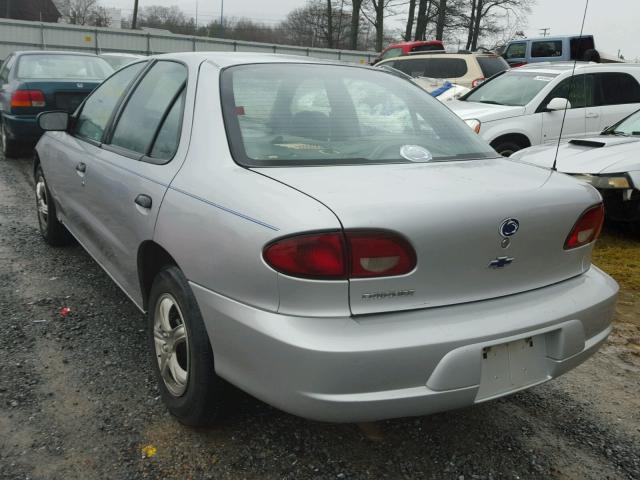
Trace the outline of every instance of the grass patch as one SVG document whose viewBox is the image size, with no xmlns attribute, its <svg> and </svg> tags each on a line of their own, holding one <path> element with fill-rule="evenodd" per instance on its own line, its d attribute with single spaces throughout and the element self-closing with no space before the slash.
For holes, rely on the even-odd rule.
<svg viewBox="0 0 640 480">
<path fill-rule="evenodd" d="M 610 228 L 605 230 L 600 238 L 597 242 L 593 254 L 593 263 L 610 275 L 624 288 L 636 291 L 640 291 L 640 239 L 635 235 L 627 231 Z"/>
</svg>

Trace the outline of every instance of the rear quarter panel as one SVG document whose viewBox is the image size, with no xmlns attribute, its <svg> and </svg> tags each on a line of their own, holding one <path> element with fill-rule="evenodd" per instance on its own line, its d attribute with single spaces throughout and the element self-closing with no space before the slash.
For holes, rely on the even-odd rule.
<svg viewBox="0 0 640 480">
<path fill-rule="evenodd" d="M 171 254 L 190 281 L 222 295 L 262 309 L 287 313 L 309 313 L 316 316 L 348 314 L 348 285 L 346 281 L 318 282 L 295 279 L 279 274 L 264 263 L 262 256 L 264 246 L 275 239 L 295 233 L 317 230 L 336 230 L 341 228 L 336 216 L 325 206 L 308 196 L 267 177 L 237 165 L 232 159 L 222 118 L 219 90 L 219 68 L 205 62 L 200 69 L 190 148 L 186 161 L 168 189 L 159 213 L 154 239 Z"/>
</svg>

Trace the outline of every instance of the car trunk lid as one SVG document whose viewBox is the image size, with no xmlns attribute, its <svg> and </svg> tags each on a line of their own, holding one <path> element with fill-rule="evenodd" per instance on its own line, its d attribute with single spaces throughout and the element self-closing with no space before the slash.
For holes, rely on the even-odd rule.
<svg viewBox="0 0 640 480">
<path fill-rule="evenodd" d="M 563 175 L 501 159 L 443 163 L 276 168 L 255 169 L 261 173 L 310 195 L 333 211 L 345 229 L 385 229 L 399 233 L 413 245 L 417 255 L 417 267 L 409 274 L 394 277 L 350 279 L 350 305 L 353 315 L 441 306 L 498 297 L 546 286 L 580 274 L 589 269 L 591 246 L 565 251 L 563 247 L 568 234 L 583 211 L 601 199 L 595 190 Z M 516 219 L 520 229 L 506 240 L 499 230 L 506 219 Z"/>
<path fill-rule="evenodd" d="M 52 110 L 64 110 L 72 114 L 82 102 L 101 82 L 96 80 L 87 81 L 79 79 L 73 80 L 26 80 L 22 82 L 18 88 L 21 90 L 38 90 L 44 93 L 45 101 L 45 107 L 22 107 L 21 111 L 15 113 L 30 114 L 34 114 L 41 111 Z"/>
</svg>

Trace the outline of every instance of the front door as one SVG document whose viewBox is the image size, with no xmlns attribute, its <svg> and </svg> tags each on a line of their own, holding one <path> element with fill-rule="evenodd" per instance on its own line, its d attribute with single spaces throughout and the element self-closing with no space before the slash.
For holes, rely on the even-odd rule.
<svg viewBox="0 0 640 480">
<path fill-rule="evenodd" d="M 583 74 L 565 79 L 558 84 L 545 99 L 537 110 L 542 115 L 543 143 L 555 143 L 562 136 L 563 141 L 573 138 L 584 137 L 587 133 L 587 113 L 597 109 L 594 100 L 594 74 Z M 566 111 L 546 111 L 546 106 L 553 98 L 561 98 L 568 99 L 571 105 Z"/>
<path fill-rule="evenodd" d="M 186 95 L 187 69 L 183 64 L 171 61 L 157 61 L 150 67 L 126 99 L 102 145 L 95 154 L 91 168 L 91 188 L 87 190 L 87 200 L 92 213 L 92 235 L 98 258 L 111 275 L 138 305 L 142 305 L 137 262 L 138 248 L 145 241 L 152 239 L 156 220 L 161 203 L 168 186 L 180 167 L 184 152 L 177 156 Z"/>
</svg>

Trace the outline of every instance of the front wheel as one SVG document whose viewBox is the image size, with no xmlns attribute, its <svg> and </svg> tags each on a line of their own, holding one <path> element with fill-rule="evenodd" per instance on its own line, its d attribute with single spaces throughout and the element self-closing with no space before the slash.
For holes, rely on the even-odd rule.
<svg viewBox="0 0 640 480">
<path fill-rule="evenodd" d="M 153 361 L 152 361 L 162 398 L 168 409 L 181 423 L 193 426 L 203 426 L 212 424 L 219 415 L 223 405 L 225 382 L 215 374 L 213 354 L 204 323 L 194 296 L 182 271 L 173 265 L 161 271 L 155 278 L 150 292 L 148 318 L 148 332 Z"/>
<path fill-rule="evenodd" d="M 501 155 L 505 157 L 510 157 L 514 153 L 520 150 L 524 147 L 513 141 L 501 141 L 491 146 Z"/>
<path fill-rule="evenodd" d="M 57 219 L 56 206 L 46 182 L 41 166 L 39 164 L 35 173 L 35 191 L 37 212 L 40 232 L 46 243 L 52 246 L 63 246 L 69 244 L 72 238 L 65 226 Z"/>
</svg>

